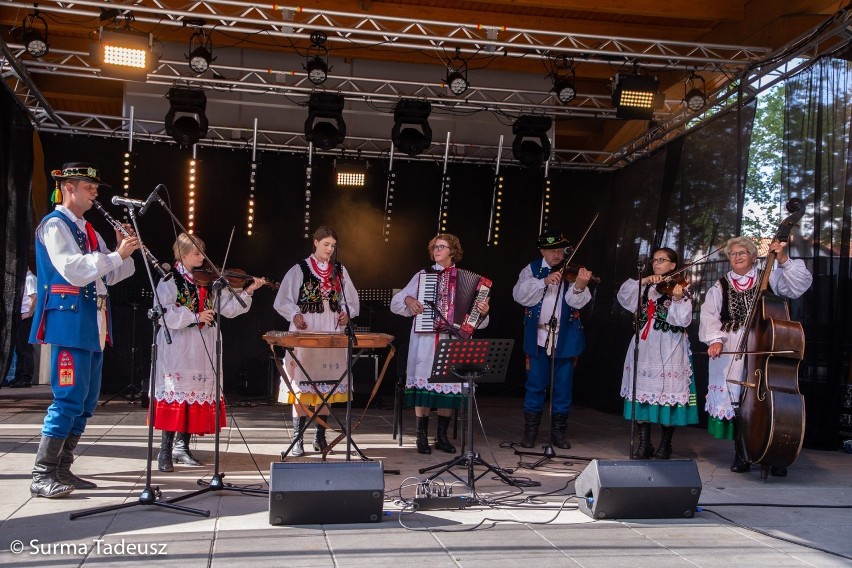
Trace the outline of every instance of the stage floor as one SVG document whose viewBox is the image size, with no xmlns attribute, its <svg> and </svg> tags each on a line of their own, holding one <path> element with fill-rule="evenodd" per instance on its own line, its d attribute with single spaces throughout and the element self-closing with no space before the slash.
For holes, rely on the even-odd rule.
<svg viewBox="0 0 852 568">
<path fill-rule="evenodd" d="M 139 502 L 144 488 L 147 433 L 144 410 L 120 397 L 98 408 L 78 448 L 74 473 L 97 482 L 100 488 L 53 500 L 30 498 L 29 483 L 43 414 L 50 398 L 48 386 L 29 389 L 0 389 L 0 564 L 8 566 L 113 566 L 141 560 L 148 566 L 410 566 L 511 566 L 644 567 L 745 565 L 750 566 L 849 566 L 852 555 L 852 454 L 804 450 L 787 477 L 761 481 L 757 470 L 744 474 L 731 474 L 732 445 L 716 440 L 698 428 L 681 428 L 675 434 L 673 459 L 694 460 L 701 480 L 700 508 L 693 518 L 595 520 L 579 510 L 573 480 L 596 458 L 600 467 L 627 456 L 629 423 L 617 416 L 577 407 L 569 420 L 568 435 L 573 447 L 534 469 L 524 468 L 508 442 L 519 440 L 523 426 L 520 399 L 480 399 L 474 423 L 474 449 L 486 462 L 505 469 L 504 476 L 540 484 L 532 487 L 511 486 L 477 465 L 476 503 L 462 510 L 440 509 L 413 512 L 403 501 L 413 499 L 417 483 L 435 473 L 418 471 L 454 457 L 441 451 L 422 456 L 415 450 L 413 410 L 405 410 L 402 446 L 393 437 L 393 411 L 371 409 L 352 438 L 367 457 L 383 462 L 385 497 L 382 519 L 378 523 L 271 526 L 268 496 L 218 490 L 184 500 L 179 505 L 211 511 L 207 518 Z M 221 435 L 220 468 L 226 483 L 267 489 L 271 464 L 290 443 L 289 406 L 258 404 L 244 407 L 231 400 L 230 417 Z M 153 472 L 152 485 L 160 488 L 163 498 L 175 498 L 199 489 L 198 479 L 209 480 L 213 469 L 213 436 L 195 441 L 192 451 L 208 465 L 197 467 L 177 466 L 174 473 Z M 456 467 L 436 477 L 435 483 L 452 485 L 455 497 L 470 495 L 462 482 L 469 480 L 466 467 Z M 124 503 L 136 505 L 71 521 L 68 514 Z M 334 519 L 327 492 L 316 505 Z M 301 458 L 288 458 L 287 463 L 317 461 L 317 454 L 310 451 Z M 345 446 L 339 446 L 329 461 L 346 461 Z M 683 499 L 671 489 L 662 492 L 663 499 Z M 662 472 L 651 462 L 647 470 L 650 477 Z M 647 496 L 648 489 L 635 488 L 637 500 Z M 309 483 L 313 467 L 303 466 Z M 433 436 L 436 422 L 433 414 L 429 431 Z M 538 458 L 523 455 L 523 462 L 530 463 Z M 155 432 L 155 455 L 160 442 Z"/>
</svg>

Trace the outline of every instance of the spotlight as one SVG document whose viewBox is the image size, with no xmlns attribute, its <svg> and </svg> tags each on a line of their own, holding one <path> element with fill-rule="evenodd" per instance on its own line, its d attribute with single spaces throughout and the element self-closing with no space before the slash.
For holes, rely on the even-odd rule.
<svg viewBox="0 0 852 568">
<path fill-rule="evenodd" d="M 168 90 L 166 97 L 170 103 L 170 108 L 165 117 L 165 129 L 167 134 L 171 136 L 180 146 L 192 146 L 208 133 L 208 120 L 205 114 L 206 106 L 206 96 L 203 90 L 183 87 L 174 87 Z"/>
<path fill-rule="evenodd" d="M 551 147 L 547 134 L 552 125 L 551 117 L 523 115 L 519 117 L 513 125 L 513 132 L 515 136 L 512 146 L 513 155 L 524 167 L 538 167 L 549 158 Z"/>
<path fill-rule="evenodd" d="M 333 162 L 336 175 L 336 182 L 337 186 L 346 187 L 363 187 L 365 184 L 368 165 L 365 161 L 337 159 Z"/>
<path fill-rule="evenodd" d="M 307 73 L 308 78 L 314 85 L 319 85 L 325 82 L 331 69 L 328 63 L 328 50 L 324 45 L 327 40 L 327 34 L 322 31 L 315 31 L 310 34 L 311 47 L 308 52 L 308 60 L 303 66 Z"/>
<path fill-rule="evenodd" d="M 564 58 L 555 62 L 551 76 L 553 80 L 553 91 L 556 95 L 558 100 L 564 105 L 572 101 L 576 95 L 575 79 L 576 77 L 574 67 Z"/>
<path fill-rule="evenodd" d="M 103 76 L 130 80 L 145 81 L 148 73 L 153 67 L 155 58 L 150 50 L 151 40 L 150 34 L 137 32 L 128 29 L 106 30 L 102 29 L 99 42 L 93 46 L 91 53 L 93 61 L 98 65 Z"/>
<path fill-rule="evenodd" d="M 431 104 L 427 101 L 423 101 L 411 99 L 401 99 L 397 102 L 394 112 L 394 124 L 391 135 L 394 146 L 404 153 L 410 156 L 416 156 L 430 147 L 432 138 L 432 131 L 427 119 L 431 112 Z M 419 130 L 414 126 L 420 126 Z"/>
<path fill-rule="evenodd" d="M 463 71 L 453 71 L 449 72 L 446 79 L 446 83 L 451 93 L 456 96 L 460 96 L 470 87 L 467 78 L 467 72 L 465 68 Z"/>
<path fill-rule="evenodd" d="M 689 109 L 696 112 L 704 108 L 706 104 L 706 85 L 703 78 L 693 72 L 690 76 L 685 84 L 684 90 L 685 90 L 684 102 Z M 699 80 L 701 84 L 700 89 L 698 84 Z"/>
<path fill-rule="evenodd" d="M 32 57 L 37 58 L 44 56 L 49 50 L 49 45 L 47 41 L 48 31 L 48 26 L 46 20 L 35 10 L 33 13 L 25 17 L 22 23 L 22 39 L 27 51 Z M 43 34 L 34 27 L 35 20 L 40 20 L 44 30 Z"/>
<path fill-rule="evenodd" d="M 205 33 L 204 29 L 196 29 L 190 38 L 189 43 L 189 54 L 186 56 L 190 67 L 194 72 L 200 74 L 206 72 L 209 68 L 211 63 L 216 59 L 212 54 L 212 40 L 210 35 Z"/>
<path fill-rule="evenodd" d="M 308 116 L 304 127 L 306 139 L 320 149 L 328 151 L 344 141 L 346 132 L 346 125 L 342 115 L 344 104 L 344 96 L 328 93 L 312 93 L 308 105 Z M 328 119 L 317 123 L 317 119 Z"/>
<path fill-rule="evenodd" d="M 308 79 L 315 85 L 320 85 L 326 81 L 328 73 L 328 64 L 319 56 L 315 56 L 313 59 L 309 60 L 305 67 L 308 75 Z"/>
<path fill-rule="evenodd" d="M 649 120 L 653 118 L 653 113 L 656 108 L 662 108 L 664 101 L 664 95 L 658 92 L 659 84 L 656 78 L 648 76 L 632 74 L 616 74 L 614 81 L 614 87 L 611 101 L 616 108 L 616 118 Z"/>
</svg>

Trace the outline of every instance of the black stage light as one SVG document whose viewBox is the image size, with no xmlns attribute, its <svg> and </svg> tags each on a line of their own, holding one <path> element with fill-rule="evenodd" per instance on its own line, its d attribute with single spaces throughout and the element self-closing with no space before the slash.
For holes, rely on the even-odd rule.
<svg viewBox="0 0 852 568">
<path fill-rule="evenodd" d="M 706 94 L 706 85 L 704 79 L 699 75 L 692 73 L 685 84 L 685 91 L 684 102 L 689 109 L 696 112 L 702 110 L 706 104 L 707 99 Z"/>
<path fill-rule="evenodd" d="M 165 130 L 180 146 L 192 146 L 208 133 L 208 120 L 205 114 L 206 106 L 206 95 L 203 90 L 183 87 L 174 87 L 168 90 L 166 97 L 170 103 L 170 108 L 165 118 Z"/>
<path fill-rule="evenodd" d="M 564 70 L 560 73 L 560 69 L 555 69 L 553 75 L 553 91 L 556 95 L 558 99 L 562 104 L 566 104 L 570 102 L 575 98 L 576 94 L 575 78 L 576 78 L 574 67 L 567 67 L 570 72 L 570 77 Z M 566 63 L 562 65 L 568 65 Z"/>
<path fill-rule="evenodd" d="M 469 87 L 466 70 L 462 71 L 450 71 L 447 76 L 446 83 L 451 93 L 456 96 L 462 95 Z"/>
<path fill-rule="evenodd" d="M 307 72 L 308 78 L 314 85 L 320 85 L 326 81 L 328 74 L 328 65 L 320 56 L 316 56 L 308 61 L 304 68 Z"/>
<path fill-rule="evenodd" d="M 329 150 L 344 141 L 346 132 L 346 125 L 342 115 L 344 100 L 344 96 L 328 93 L 312 93 L 308 105 L 308 116 L 304 127 L 306 139 L 316 147 L 323 150 Z M 316 119 L 325 119 L 318 123 Z"/>
<path fill-rule="evenodd" d="M 27 15 L 22 22 L 22 40 L 28 53 L 33 57 L 38 58 L 47 54 L 49 50 L 49 44 L 47 40 L 48 34 L 48 26 L 46 21 L 36 10 L 31 14 Z M 34 27 L 35 20 L 40 20 L 44 31 L 43 33 L 38 30 Z"/>
<path fill-rule="evenodd" d="M 211 63 L 216 59 L 213 55 L 212 38 L 202 29 L 196 29 L 190 38 L 189 43 L 189 54 L 186 56 L 190 67 L 194 72 L 200 74 L 206 72 L 209 68 Z"/>
<path fill-rule="evenodd" d="M 430 147 L 432 138 L 432 131 L 427 119 L 431 112 L 431 104 L 427 101 L 408 99 L 400 99 L 397 103 L 394 110 L 394 118 L 395 122 L 392 130 L 391 137 L 394 146 L 404 153 L 410 156 L 417 156 Z"/>
<path fill-rule="evenodd" d="M 102 29 L 99 42 L 92 46 L 91 53 L 93 63 L 99 67 L 103 76 L 121 79 L 143 81 L 147 80 L 147 73 L 154 68 L 156 57 L 151 50 L 151 35 L 127 29 Z"/>
<path fill-rule="evenodd" d="M 335 159 L 334 163 L 334 167 L 336 175 L 336 185 L 342 187 L 364 187 L 366 180 L 366 174 L 368 167 L 367 161 L 357 160 Z"/>
<path fill-rule="evenodd" d="M 309 81 L 315 85 L 319 85 L 325 82 L 332 67 L 328 63 L 328 50 L 325 46 L 327 39 L 327 34 L 322 31 L 313 31 L 310 35 L 311 46 L 308 50 L 307 61 L 303 66 L 307 73 Z"/>
<path fill-rule="evenodd" d="M 659 83 L 655 77 L 632 74 L 616 74 L 614 81 L 614 87 L 612 97 L 612 102 L 616 109 L 616 118 L 649 120 L 653 118 L 654 110 L 663 106 L 664 100 L 664 95 L 658 92 Z"/>
<path fill-rule="evenodd" d="M 515 158 L 525 167 L 538 167 L 549 158 L 551 143 L 547 136 L 552 124 L 552 118 L 544 116 L 538 116 L 524 115 L 519 117 L 513 125 L 513 132 L 515 136 L 512 146 L 512 151 Z"/>
</svg>

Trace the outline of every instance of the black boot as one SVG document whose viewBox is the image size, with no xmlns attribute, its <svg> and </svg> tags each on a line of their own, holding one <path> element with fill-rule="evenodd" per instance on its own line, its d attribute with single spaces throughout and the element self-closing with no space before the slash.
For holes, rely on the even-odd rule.
<svg viewBox="0 0 852 568">
<path fill-rule="evenodd" d="M 326 432 L 326 428 L 318 423 L 316 423 L 315 427 L 313 443 L 313 449 L 318 452 L 324 452 L 327 447 Z"/>
<path fill-rule="evenodd" d="M 293 419 L 293 439 L 294 441 L 291 448 L 290 455 L 294 457 L 298 457 L 304 455 L 303 436 L 306 423 L 306 416 L 298 416 Z M 282 459 L 285 458 L 283 451 L 282 453 Z"/>
<path fill-rule="evenodd" d="M 735 460 L 729 470 L 735 473 L 744 473 L 749 471 L 751 466 L 749 462 L 742 460 L 738 452 L 735 455 Z"/>
<path fill-rule="evenodd" d="M 431 449 L 428 440 L 428 430 L 429 416 L 417 417 L 417 423 L 416 440 L 418 453 L 425 454 L 431 454 Z"/>
<path fill-rule="evenodd" d="M 534 447 L 540 424 L 542 415 L 542 412 L 524 412 L 524 431 L 522 440 L 520 443 L 521 447 L 526 448 L 530 448 Z"/>
<path fill-rule="evenodd" d="M 31 486 L 31 494 L 35 497 L 57 498 L 66 496 L 75 490 L 74 486 L 59 482 L 56 478 L 61 453 L 65 443 L 65 439 L 50 437 L 42 434 L 38 449 L 34 467 L 32 471 L 33 479 Z"/>
<path fill-rule="evenodd" d="M 567 449 L 571 448 L 571 444 L 565 437 L 567 426 L 567 420 L 568 416 L 564 414 L 555 414 L 552 416 L 551 427 L 551 443 L 555 446 L 561 449 Z"/>
<path fill-rule="evenodd" d="M 438 415 L 438 424 L 434 446 L 436 450 L 440 450 L 449 453 L 456 453 L 456 449 L 449 440 L 447 434 L 448 428 L 452 417 Z"/>
<path fill-rule="evenodd" d="M 639 444 L 632 454 L 632 459 L 638 459 L 643 460 L 651 458 L 654 452 L 654 449 L 651 443 L 650 424 L 651 423 L 645 422 L 638 424 L 639 440 Z"/>
<path fill-rule="evenodd" d="M 672 446 L 671 442 L 675 427 L 671 426 L 661 426 L 662 432 L 661 440 L 659 446 L 653 456 L 658 459 L 669 459 L 672 453 Z"/>
<path fill-rule="evenodd" d="M 98 487 L 95 483 L 79 478 L 69 470 L 74 461 L 73 453 L 80 439 L 80 435 L 70 435 L 66 439 L 61 454 L 56 476 L 57 481 L 65 485 L 70 485 L 77 489 L 92 489 Z"/>
<path fill-rule="evenodd" d="M 158 465 L 158 470 L 164 472 L 170 472 L 174 471 L 172 456 L 172 451 L 175 434 L 175 432 L 167 431 L 162 431 L 161 446 L 157 457 Z"/>
<path fill-rule="evenodd" d="M 200 466 L 204 464 L 195 458 L 190 451 L 189 446 L 191 435 L 187 432 L 176 432 L 174 439 L 174 444 L 172 452 L 172 458 L 175 463 L 193 466 Z"/>
</svg>

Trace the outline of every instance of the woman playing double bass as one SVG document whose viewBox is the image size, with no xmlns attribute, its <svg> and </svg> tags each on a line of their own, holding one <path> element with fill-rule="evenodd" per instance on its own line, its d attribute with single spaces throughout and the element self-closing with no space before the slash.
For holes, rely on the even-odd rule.
<svg viewBox="0 0 852 568">
<path fill-rule="evenodd" d="M 715 438 L 735 440 L 735 414 L 732 402 L 739 400 L 741 386 L 728 382 L 742 380 L 745 374 L 744 358 L 737 358 L 732 352 L 736 351 L 745 328 L 745 324 L 758 291 L 759 275 L 755 265 L 758 256 L 756 246 L 750 239 L 743 237 L 733 237 L 727 242 L 724 251 L 729 260 L 731 270 L 708 290 L 700 312 L 699 339 L 708 345 L 709 365 L 709 383 L 705 409 L 709 413 L 708 430 Z M 776 295 L 792 299 L 800 297 L 812 284 L 812 276 L 801 259 L 789 259 L 785 249 L 788 243 L 775 241 L 770 246 L 770 251 L 777 253 L 777 265 L 770 275 L 769 286 Z M 750 464 L 742 460 L 736 453 L 731 472 L 742 473 L 750 470 Z M 771 475 L 786 476 L 786 468 L 773 466 L 770 470 Z"/>
</svg>

